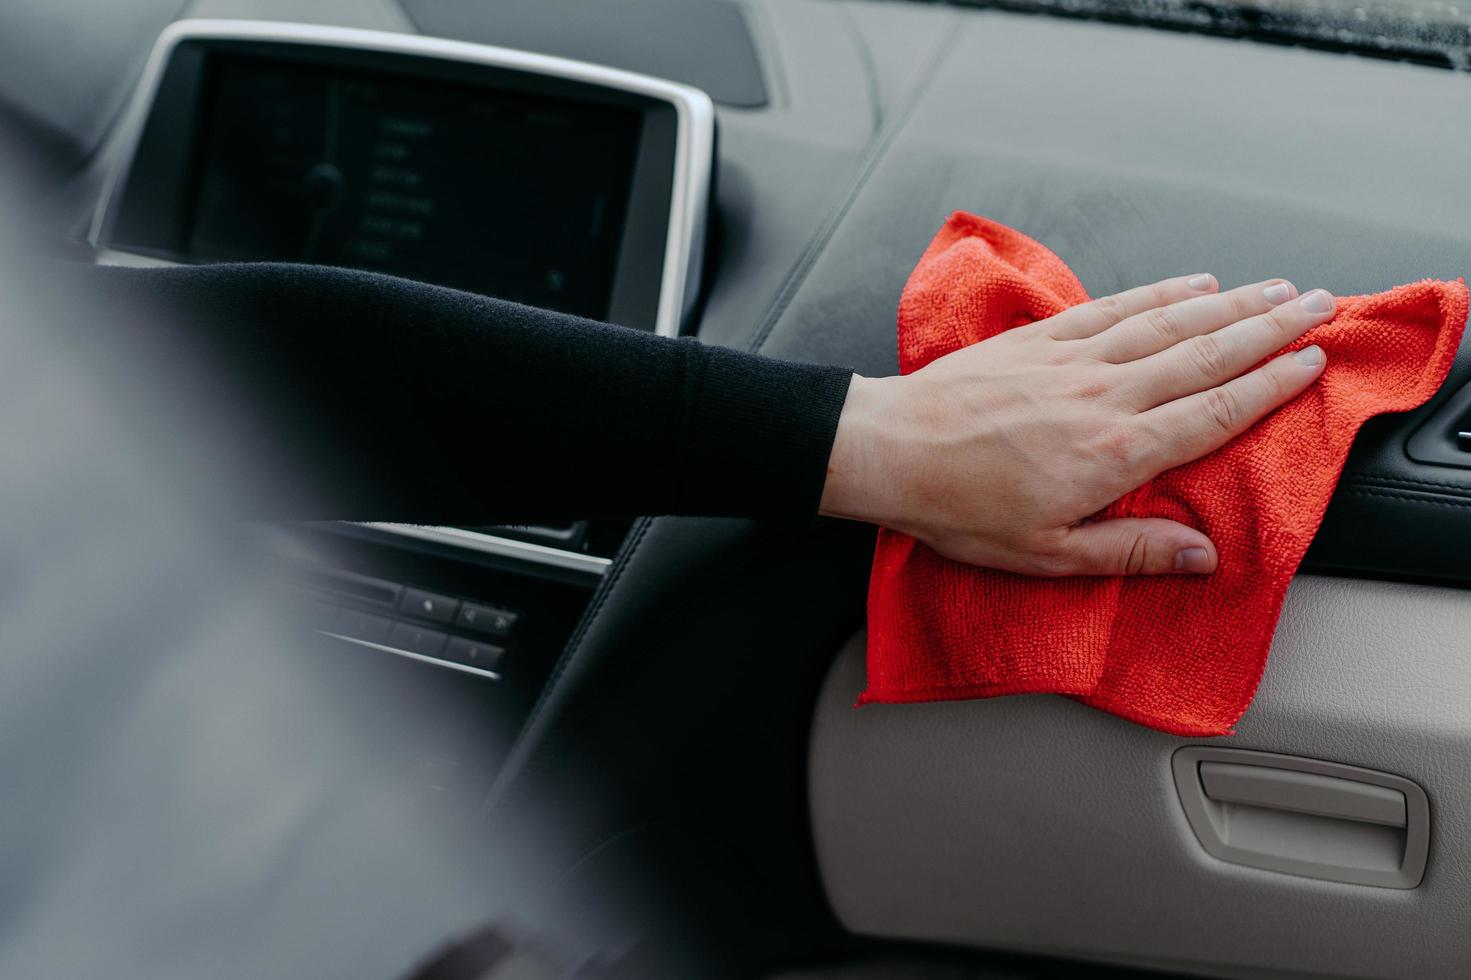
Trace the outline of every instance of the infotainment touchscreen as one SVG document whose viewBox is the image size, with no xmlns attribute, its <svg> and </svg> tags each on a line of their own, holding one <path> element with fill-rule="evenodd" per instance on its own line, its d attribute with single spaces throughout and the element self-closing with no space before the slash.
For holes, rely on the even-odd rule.
<svg viewBox="0 0 1471 980">
<path fill-rule="evenodd" d="M 715 115 L 706 95 L 685 86 L 598 66 L 437 38 L 271 22 L 186 20 L 164 30 L 120 132 L 114 165 L 91 231 L 101 261 L 203 263 L 234 261 L 311 262 L 381 271 L 664 333 L 676 334 L 696 295 L 711 178 Z"/>
<path fill-rule="evenodd" d="M 638 110 L 534 95 L 229 56 L 212 60 L 203 82 L 202 129 L 190 182 L 193 192 L 183 254 L 192 261 L 271 260 L 311 262 L 380 270 L 597 318 L 607 316 L 642 122 Z"/>
</svg>

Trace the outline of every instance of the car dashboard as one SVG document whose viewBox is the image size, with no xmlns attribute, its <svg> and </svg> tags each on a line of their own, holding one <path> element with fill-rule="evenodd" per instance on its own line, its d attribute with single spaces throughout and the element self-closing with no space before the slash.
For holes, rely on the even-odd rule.
<svg viewBox="0 0 1471 980">
<path fill-rule="evenodd" d="M 306 255 L 389 271 L 382 254 L 343 232 L 328 251 L 304 254 L 301 228 L 226 241 L 208 219 L 211 166 L 242 171 L 237 144 L 208 137 L 169 149 L 185 127 L 146 128 L 170 50 L 215 39 L 237 58 L 252 37 L 279 55 L 296 42 L 477 64 L 492 71 L 605 69 L 575 81 L 646 89 L 679 118 L 665 155 L 673 177 L 636 193 L 636 155 L 587 169 L 656 219 L 601 259 L 600 286 L 579 292 L 545 260 L 527 265 L 522 298 L 666 334 L 874 375 L 896 373 L 894 312 L 908 272 L 949 212 L 969 209 L 1024 231 L 1056 251 L 1094 296 L 1186 271 L 1211 270 L 1225 285 L 1273 276 L 1353 295 L 1425 278 L 1460 278 L 1471 265 L 1465 74 L 1421 65 L 1085 20 L 938 5 L 835 0 L 631 4 L 623 16 L 596 17 L 572 2 L 468 6 L 429 0 L 317 5 L 195 0 L 176 25 L 125 101 L 115 61 L 95 86 L 114 100 L 109 114 L 76 109 L 88 99 L 35 111 L 99 151 L 61 195 L 72 229 L 109 262 L 182 262 Z M 1443 778 L 1466 760 L 1471 661 L 1398 676 L 1394 696 L 1429 706 L 1409 745 L 1390 745 L 1384 734 L 1409 724 L 1364 694 L 1336 707 L 1306 678 L 1288 673 L 1242 725 L 1241 744 L 1404 772 L 1427 783 L 1436 830 L 1418 908 L 1350 886 L 1218 885 L 1202 865 L 1171 866 L 1160 894 L 1200 915 L 1140 955 L 1141 910 L 1128 872 L 1186 825 L 1125 793 L 1096 801 L 1093 817 L 1107 827 L 1147 826 L 1138 840 L 1041 870 L 1006 863 L 1007 852 L 1039 848 L 1070 803 L 1021 796 L 1012 808 L 982 798 L 997 762 L 966 759 L 951 782 L 924 782 L 922 760 L 882 750 L 926 738 L 963 747 L 988 738 L 1064 772 L 1090 744 L 1108 743 L 1115 766 L 1153 787 L 1176 740 L 1117 726 L 1068 701 L 1027 716 L 1015 698 L 998 709 L 1012 725 L 1004 736 L 960 712 L 891 712 L 863 725 L 842 714 L 861 680 L 861 629 L 871 530 L 832 521 L 797 527 L 713 518 L 646 517 L 527 528 L 437 528 L 329 523 L 262 528 L 262 543 L 287 569 L 305 622 L 327 644 L 443 704 L 441 728 L 401 733 L 435 761 L 422 783 L 509 834 L 530 825 L 569 869 L 592 853 L 645 848 L 655 817 L 697 866 L 668 874 L 733 882 L 714 916 L 769 936 L 837 929 L 884 939 L 1002 948 L 1235 975 L 1275 970 L 1359 976 L 1447 975 L 1471 953 L 1457 920 L 1467 868 L 1443 849 L 1471 834 L 1471 786 Z M 1390 608 L 1406 631 L 1471 579 L 1471 401 L 1471 356 L 1463 350 L 1441 394 L 1418 412 L 1375 419 L 1360 434 L 1288 608 Z M 442 267 L 446 284 L 495 292 L 484 273 L 505 256 L 460 230 Z M 127 212 L 138 159 L 170 154 L 198 171 Z M 918 849 L 903 828 L 954 841 L 971 832 L 957 798 L 1003 827 L 996 849 Z M 1324 626 L 1325 642 L 1347 644 L 1336 670 L 1382 690 L 1381 655 Z M 341 212 L 393 239 L 413 217 L 364 208 Z M 1322 931 L 1282 935 L 1305 902 Z M 901 793 L 933 821 L 884 810 Z M 339 196 L 342 166 L 313 192 Z M 403 272 L 433 279 L 428 254 Z M 1240 949 L 1241 932 L 1263 937 L 1260 951 Z M 655 23 L 671 43 L 640 44 Z M 1426 936 L 1413 963 L 1398 953 Z M 570 794 L 597 806 L 560 807 Z"/>
<path fill-rule="evenodd" d="M 347 266 L 458 288 L 671 336 L 680 334 L 700 288 L 714 141 L 713 109 L 698 89 L 603 66 L 495 47 L 351 28 L 263 21 L 188 19 L 173 23 L 157 40 L 121 122 L 88 236 L 100 264 L 138 266 L 271 261 Z M 477 747 L 471 760 L 441 754 L 431 773 L 442 792 L 451 771 L 467 773 L 464 792 L 480 791 L 546 679 L 590 591 L 605 573 L 628 521 L 573 521 L 554 526 L 438 527 L 385 523 L 277 527 L 266 536 L 300 585 L 302 615 L 317 634 L 369 656 L 387 654 L 457 675 L 483 720 L 461 740 Z"/>
</svg>

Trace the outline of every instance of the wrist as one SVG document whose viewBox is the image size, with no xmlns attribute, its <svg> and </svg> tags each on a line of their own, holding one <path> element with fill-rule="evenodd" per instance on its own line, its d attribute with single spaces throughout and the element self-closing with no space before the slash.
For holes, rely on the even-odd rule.
<svg viewBox="0 0 1471 980">
<path fill-rule="evenodd" d="M 867 378 L 854 374 L 841 411 L 829 460 L 819 511 L 821 515 L 885 524 L 891 516 L 889 501 L 893 460 L 890 430 L 894 414 L 891 409 L 894 384 L 901 378 Z"/>
</svg>

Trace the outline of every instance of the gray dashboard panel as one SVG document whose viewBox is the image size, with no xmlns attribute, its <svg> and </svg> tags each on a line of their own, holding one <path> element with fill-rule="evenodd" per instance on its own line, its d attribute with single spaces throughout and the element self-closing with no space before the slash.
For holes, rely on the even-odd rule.
<svg viewBox="0 0 1471 980">
<path fill-rule="evenodd" d="M 181 0 L 137 0 L 123 5 L 111 0 L 73 0 L 67 3 L 0 3 L 0 105 L 13 109 L 61 135 L 78 159 L 94 146 L 127 97 L 131 81 L 142 66 L 152 41 L 182 7 Z"/>
<path fill-rule="evenodd" d="M 863 160 L 899 106 L 907 103 L 956 21 L 954 11 L 922 7 L 904 19 L 905 31 L 881 30 L 867 50 L 856 40 L 884 21 L 851 13 L 848 6 L 817 0 L 747 4 L 753 30 L 764 45 L 774 82 L 774 104 L 759 113 L 716 108 L 720 129 L 717 224 L 711 251 L 718 262 L 699 327 L 701 340 L 733 347 L 750 347 L 783 301 L 783 294 L 815 250 L 823 223 L 841 205 L 845 193 L 861 172 Z M 875 56 L 873 44 L 885 44 L 888 57 Z"/>
<path fill-rule="evenodd" d="M 718 0 L 623 0 L 615 6 L 593 0 L 401 0 L 403 7 L 424 34 L 551 54 L 664 78 L 701 88 L 716 102 L 752 108 L 766 104 L 768 98 L 761 66 L 739 4 Z"/>
<path fill-rule="evenodd" d="M 845 364 L 869 375 L 895 372 L 894 316 L 904 280 L 947 213 L 963 208 L 1006 222 L 1040 239 L 1068 262 L 1095 296 L 1175 274 L 1209 270 L 1231 284 L 1279 275 L 1344 294 L 1371 292 L 1426 277 L 1457 278 L 1471 269 L 1471 196 L 1465 188 L 1471 129 L 1453 124 L 1469 92 L 1465 75 L 1338 55 L 1100 24 L 983 11 L 961 19 L 954 43 L 867 177 L 855 185 L 840 221 L 764 349 L 780 356 Z M 1471 470 L 1413 463 L 1403 446 L 1435 404 L 1416 412 L 1372 421 L 1358 441 L 1307 568 L 1471 581 L 1471 553 L 1456 543 L 1471 535 Z M 1471 377 L 1471 358 L 1464 353 L 1441 395 L 1446 399 Z"/>
<path fill-rule="evenodd" d="M 948 211 L 964 208 L 1007 222 L 1041 239 L 1069 262 L 1091 292 L 1099 293 L 1181 272 L 1209 270 L 1231 283 L 1277 274 L 1344 293 L 1371 291 L 1417 277 L 1462 275 L 1471 265 L 1471 202 L 1464 163 L 1471 155 L 1471 131 L 1455 122 L 1468 94 L 1467 79 L 1453 73 L 1349 57 L 1129 28 L 998 13 L 976 13 L 957 25 L 962 33 L 787 314 L 799 320 L 816 314 L 808 308 L 862 285 L 890 302 L 875 304 L 852 331 L 787 330 L 788 348 L 834 359 L 857 355 L 873 371 L 890 363 L 868 361 L 892 348 L 893 310 L 908 271 Z"/>
<path fill-rule="evenodd" d="M 1274 274 L 1343 291 L 1363 291 L 1426 275 L 1461 275 L 1471 264 L 1467 77 L 1450 72 L 1133 28 L 903 3 L 754 0 L 744 6 L 767 76 L 771 104 L 758 111 L 721 109 L 719 270 L 705 304 L 701 337 L 734 347 L 760 345 L 766 353 L 853 365 L 869 374 L 894 371 L 894 313 L 903 280 L 945 214 L 962 206 L 1014 224 L 1055 248 L 1094 292 L 1203 267 L 1230 281 Z M 861 933 L 1128 958 L 1138 950 L 1232 974 L 1448 975 L 1471 959 L 1463 927 L 1471 913 L 1467 823 L 1471 692 L 1466 675 L 1466 596 L 1453 591 L 1305 578 L 1294 587 L 1262 693 L 1231 745 L 1326 757 L 1412 776 L 1431 792 L 1431 867 L 1421 889 L 1393 894 L 1221 866 L 1200 853 L 1167 790 L 1170 739 L 1052 697 L 851 710 L 863 663 L 853 647 L 839 659 L 821 704 L 812 746 L 813 819 L 829 892 L 845 924 Z M 707 614 L 685 602 L 689 565 L 725 563 L 752 536 L 750 527 L 721 523 L 719 534 L 693 540 L 688 524 L 661 518 L 626 550 L 627 575 L 608 584 L 519 755 L 570 770 L 558 739 L 584 750 L 617 742 L 595 725 L 577 728 L 579 710 L 606 699 L 605 679 L 630 657 L 647 657 L 648 610 Z M 1339 495 L 1360 509 L 1327 528 L 1353 554 L 1370 548 L 1381 497 Z M 302 18 L 341 22 L 394 17 L 394 4 L 317 0 L 296 5 Z M 1444 529 L 1452 506 L 1422 499 L 1409 522 L 1429 545 L 1467 539 Z M 1394 430 L 1355 453 L 1371 473 L 1395 472 L 1403 452 Z M 279 0 L 197 0 L 196 13 L 281 16 Z M 768 653 L 825 656 L 775 628 Z M 1371 544 L 1392 561 L 1420 544 L 1395 533 Z M 809 601 L 801 622 L 848 615 Z M 801 803 L 769 795 L 756 800 L 762 813 Z M 648 765 L 675 750 L 650 737 Z M 707 655 L 723 638 L 705 636 L 686 647 Z M 752 701 L 740 717 L 774 708 Z"/>
<path fill-rule="evenodd" d="M 751 28 L 769 59 L 772 105 L 758 112 L 722 109 L 719 266 L 700 324 L 704 340 L 878 372 L 894 371 L 894 309 L 909 269 L 947 212 L 963 206 L 1013 224 L 1049 243 L 1095 292 L 1202 267 L 1231 282 L 1274 274 L 1343 291 L 1364 291 L 1427 275 L 1458 275 L 1471 265 L 1471 198 L 1462 191 L 1471 132 L 1456 124 L 1467 80 L 1446 72 L 1134 29 L 941 8 L 801 1 L 750 5 Z M 1460 638 L 1470 626 L 1460 592 L 1308 579 L 1296 586 L 1263 692 L 1231 744 L 1335 759 L 1414 777 L 1431 793 L 1433 849 L 1425 885 L 1410 893 L 1360 889 L 1223 866 L 1199 852 L 1169 787 L 1169 739 L 1055 698 L 852 710 L 862 659 L 852 648 L 838 662 L 817 718 L 811 768 L 814 826 L 828 892 L 844 924 L 861 933 L 1128 959 L 1149 948 L 1163 966 L 1188 964 L 1240 975 L 1294 970 L 1355 976 L 1448 974 L 1471 954 L 1453 925 L 1468 914 L 1464 775 L 1471 705 Z M 631 568 L 660 570 L 658 587 L 631 574 L 607 593 L 519 752 L 521 762 L 565 737 L 582 704 L 601 695 L 591 677 L 639 649 L 636 611 L 676 596 L 681 576 L 657 523 L 625 556 Z M 536 757 L 555 770 L 554 749 Z"/>
<path fill-rule="evenodd" d="M 1430 800 L 1430 856 L 1423 884 L 1411 891 L 1342 884 L 1231 865 L 1205 854 L 1187 822 L 1170 770 L 1173 751 L 1195 742 L 1149 730 L 1056 696 L 1021 696 L 984 701 L 852 707 L 863 682 L 863 633 L 855 637 L 835 662 L 819 702 L 811 740 L 810 793 L 818 857 L 830 899 L 845 926 L 866 935 L 1050 952 L 1230 976 L 1460 977 L 1471 958 L 1471 779 L 1471 662 L 1464 653 L 1471 630 L 1471 604 L 1459 590 L 1301 576 L 1291 588 L 1261 690 L 1234 737 L 1209 743 L 1337 761 L 1409 777 L 1424 786 Z"/>
<path fill-rule="evenodd" d="M 413 33 L 413 25 L 396 0 L 192 0 L 184 13 L 187 18 L 214 19 L 237 18 L 324 24 L 338 26 Z"/>
</svg>

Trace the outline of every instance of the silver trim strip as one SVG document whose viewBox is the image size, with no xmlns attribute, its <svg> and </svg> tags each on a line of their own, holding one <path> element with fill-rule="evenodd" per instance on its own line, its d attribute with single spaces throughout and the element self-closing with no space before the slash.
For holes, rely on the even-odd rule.
<svg viewBox="0 0 1471 980">
<path fill-rule="evenodd" d="M 325 630 L 316 630 L 319 634 L 350 643 L 388 653 L 434 666 L 474 675 L 498 682 L 502 676 L 497 672 L 468 666 L 348 636 Z"/>
<path fill-rule="evenodd" d="M 439 527 L 389 523 L 368 522 L 355 525 L 399 536 L 457 547 L 480 553 L 537 562 L 601 577 L 612 563 L 611 559 L 569 551 L 455 527 Z"/>
<path fill-rule="evenodd" d="M 677 114 L 674 178 L 655 333 L 676 337 L 697 295 L 702 261 L 714 143 L 714 107 L 706 93 L 692 87 L 623 70 L 534 53 L 444 39 L 351 28 L 263 21 L 200 19 L 174 22 L 159 35 L 119 130 L 119 154 L 104 183 L 89 233 L 90 243 L 103 250 L 116 217 L 114 196 L 129 172 L 168 59 L 177 45 L 186 40 L 237 40 L 300 44 L 416 55 L 512 69 L 594 84 L 670 102 Z"/>
</svg>

